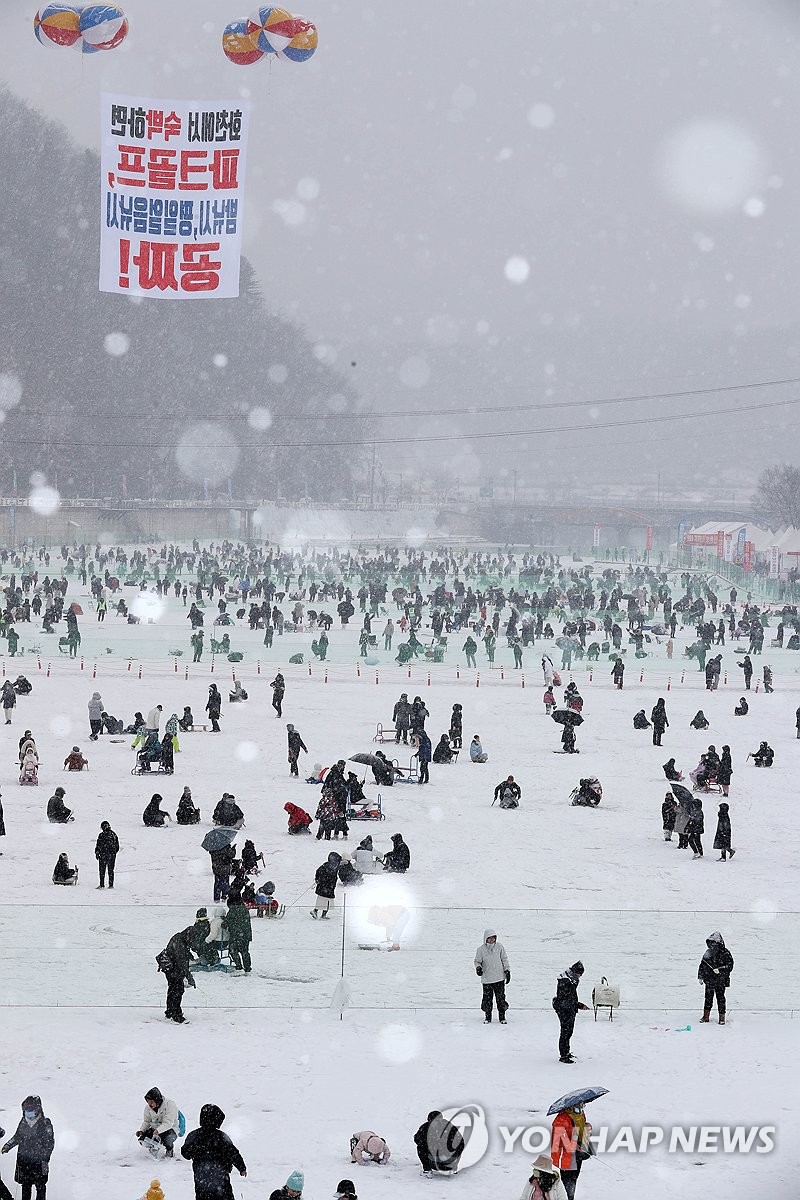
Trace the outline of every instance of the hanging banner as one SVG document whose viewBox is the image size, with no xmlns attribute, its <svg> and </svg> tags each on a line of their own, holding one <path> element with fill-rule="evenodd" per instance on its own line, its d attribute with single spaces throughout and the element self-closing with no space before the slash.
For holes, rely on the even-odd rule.
<svg viewBox="0 0 800 1200">
<path fill-rule="evenodd" d="M 100 291 L 122 294 L 175 299 L 231 298 L 239 296 L 241 237 L 249 107 L 240 100 L 224 103 L 151 100 L 104 93 L 101 99 L 101 238 Z"/>
<path fill-rule="evenodd" d="M 716 535 L 716 555 L 719 559 L 723 559 L 724 555 L 725 539 L 724 531 L 720 530 Z"/>
<path fill-rule="evenodd" d="M 653 548 L 653 527 L 649 525 L 646 528 L 646 544 L 645 549 L 650 552 Z"/>
<path fill-rule="evenodd" d="M 592 545 L 594 549 L 599 548 L 600 544 L 601 530 L 601 526 L 596 523 L 593 527 L 593 532 Z"/>
<path fill-rule="evenodd" d="M 780 570 L 780 553 L 778 547 L 775 546 L 771 548 L 770 555 L 770 566 L 769 573 L 771 577 L 778 577 Z"/>
<path fill-rule="evenodd" d="M 733 554 L 733 535 L 727 532 L 724 539 L 724 558 L 726 562 L 731 562 Z"/>
<path fill-rule="evenodd" d="M 750 572 L 752 568 L 752 559 L 753 543 L 745 540 L 743 550 L 743 568 L 745 572 Z"/>
<path fill-rule="evenodd" d="M 741 566 L 744 560 L 744 548 L 746 540 L 746 527 L 743 526 L 738 530 L 737 541 L 735 556 L 735 560 L 736 564 Z"/>
</svg>

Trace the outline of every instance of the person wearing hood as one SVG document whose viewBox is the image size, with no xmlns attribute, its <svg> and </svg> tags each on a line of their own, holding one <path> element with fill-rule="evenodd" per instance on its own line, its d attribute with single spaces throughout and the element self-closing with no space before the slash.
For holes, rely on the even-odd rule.
<svg viewBox="0 0 800 1200">
<path fill-rule="evenodd" d="M 740 716 L 747 715 L 749 711 L 749 705 L 745 697 L 741 697 L 738 704 L 734 709 L 734 716 Z"/>
<path fill-rule="evenodd" d="M 555 1115 L 552 1125 L 551 1146 L 551 1160 L 560 1171 L 561 1181 L 568 1200 L 574 1200 L 578 1180 L 583 1162 L 595 1153 L 589 1139 L 593 1127 L 586 1120 L 584 1105 L 576 1105 L 565 1109 Z"/>
<path fill-rule="evenodd" d="M 338 879 L 338 871 L 342 860 L 340 854 L 331 851 L 328 855 L 326 862 L 320 865 L 315 872 L 315 903 L 310 915 L 316 920 L 319 914 L 323 920 L 328 918 L 329 910 L 334 907 L 335 890 Z"/>
<path fill-rule="evenodd" d="M 421 1166 L 421 1175 L 432 1179 L 434 1172 L 449 1173 L 457 1171 L 459 1161 L 465 1147 L 465 1142 L 459 1128 L 446 1119 L 439 1110 L 432 1110 L 415 1134 L 414 1139 Z"/>
<path fill-rule="evenodd" d="M 420 696 L 415 696 L 411 706 L 410 720 L 412 733 L 417 734 L 421 731 L 424 731 L 425 722 L 430 714 L 424 702 Z"/>
<path fill-rule="evenodd" d="M 191 929 L 190 948 L 204 967 L 211 968 L 219 964 L 220 958 L 218 950 L 218 941 L 213 938 L 211 932 L 211 922 L 208 916 L 207 908 L 201 907 L 196 912 L 195 922 Z"/>
<path fill-rule="evenodd" d="M 396 873 L 404 873 L 410 868 L 410 851 L 401 834 L 396 834 L 391 837 L 392 845 L 392 850 L 388 851 L 383 857 L 384 870 Z"/>
<path fill-rule="evenodd" d="M 347 1179 L 343 1179 L 338 1183 L 336 1191 L 334 1195 L 334 1200 L 358 1200 L 357 1195 L 353 1181 Z"/>
<path fill-rule="evenodd" d="M 429 783 L 429 767 L 432 755 L 432 746 L 431 741 L 423 728 L 419 728 L 414 731 L 413 740 L 416 745 L 416 751 L 419 768 L 419 775 L 418 784 L 421 785 Z"/>
<path fill-rule="evenodd" d="M 247 1176 L 247 1168 L 240 1152 L 228 1136 L 221 1129 L 226 1114 L 215 1104 L 204 1104 L 200 1112 L 199 1127 L 189 1132 L 181 1149 L 181 1156 L 192 1162 L 195 1190 L 195 1200 L 235 1200 L 230 1178 L 231 1172 L 235 1168 L 243 1178 Z"/>
<path fill-rule="evenodd" d="M 310 833 L 310 827 L 312 820 L 311 815 L 297 805 L 287 802 L 284 806 L 284 810 L 288 815 L 288 833 L 292 835 Z"/>
<path fill-rule="evenodd" d="M 637 730 L 643 730 L 651 727 L 651 722 L 647 719 L 646 714 L 644 709 L 640 709 L 634 716 L 633 721 L 633 728 Z"/>
<path fill-rule="evenodd" d="M 176 814 L 176 822 L 180 825 L 193 825 L 199 823 L 201 816 L 200 810 L 193 804 L 192 795 L 190 788 L 185 786 L 180 798 Z"/>
<path fill-rule="evenodd" d="M 52 879 L 53 884 L 58 885 L 73 885 L 77 883 L 78 879 L 78 868 L 71 868 L 69 862 L 67 852 L 63 852 L 59 856 L 53 872 Z"/>
<path fill-rule="evenodd" d="M 449 736 L 450 743 L 454 750 L 462 747 L 462 704 L 454 704 L 452 709 Z"/>
<path fill-rule="evenodd" d="M 447 733 L 443 733 L 432 754 L 432 761 L 439 765 L 451 764 L 455 756 L 448 737 Z"/>
<path fill-rule="evenodd" d="M 694 717 L 690 722 L 690 727 L 691 727 L 697 730 L 705 730 L 709 728 L 709 723 L 702 710 L 698 710 Z"/>
<path fill-rule="evenodd" d="M 160 808 L 162 799 L 161 795 L 156 793 L 152 796 L 150 801 L 143 812 L 142 817 L 143 823 L 146 827 L 157 828 L 163 827 L 166 821 L 171 819 L 170 814 Z"/>
<path fill-rule="evenodd" d="M 178 720 L 178 726 L 182 732 L 188 732 L 192 727 L 194 723 L 193 713 L 189 706 L 185 706 L 182 715 Z"/>
<path fill-rule="evenodd" d="M 729 745 L 723 745 L 719 764 L 716 774 L 716 781 L 722 788 L 723 796 L 728 797 L 731 778 L 733 773 L 731 752 Z"/>
<path fill-rule="evenodd" d="M 508 1006 L 505 994 L 505 987 L 512 979 L 507 955 L 504 946 L 497 941 L 497 935 L 494 929 L 485 929 L 482 945 L 477 948 L 474 960 L 475 971 L 482 983 L 482 997 L 481 1008 L 484 1014 L 484 1024 L 492 1023 L 493 999 L 496 1004 L 500 1024 L 506 1024 L 506 1013 Z"/>
<path fill-rule="evenodd" d="M 737 664 L 743 671 L 745 687 L 745 690 L 750 690 L 751 681 L 753 672 L 753 666 L 749 654 L 746 654 L 743 661 Z"/>
<path fill-rule="evenodd" d="M 653 732 L 652 739 L 654 745 L 661 746 L 661 739 L 669 724 L 667 717 L 664 698 L 659 698 L 651 713 L 651 719 L 653 727 Z"/>
<path fill-rule="evenodd" d="M 114 889 L 114 872 L 116 855 L 119 851 L 119 840 L 108 821 L 104 820 L 101 824 L 101 829 L 96 841 L 95 854 L 98 863 L 99 873 L 99 883 L 98 890 L 105 887 L 106 873 L 108 876 L 108 889 Z"/>
<path fill-rule="evenodd" d="M 349 853 L 343 851 L 341 857 L 341 862 L 338 869 L 338 878 L 340 883 L 344 886 L 356 886 L 363 883 L 363 876 L 354 866 L 351 860 Z"/>
<path fill-rule="evenodd" d="M 279 671 L 270 685 L 273 691 L 272 705 L 276 713 L 276 718 L 282 718 L 282 705 L 285 693 L 285 679 Z"/>
<path fill-rule="evenodd" d="M 64 802 L 65 789 L 58 787 L 48 801 L 47 806 L 47 818 L 50 823 L 65 823 L 74 820 L 72 810 L 68 809 Z"/>
<path fill-rule="evenodd" d="M 241 681 L 236 680 L 234 684 L 234 690 L 229 692 L 229 702 L 233 703 L 246 701 L 248 698 L 248 693 L 243 687 Z"/>
<path fill-rule="evenodd" d="M 100 693 L 96 690 L 88 703 L 88 710 L 90 729 L 90 739 L 96 741 L 102 730 L 102 714 L 104 710 L 104 706 Z"/>
<path fill-rule="evenodd" d="M 686 834 L 689 848 L 693 851 L 693 859 L 702 858 L 704 853 L 701 839 L 704 832 L 704 815 L 702 802 L 698 797 L 694 797 L 686 829 Z"/>
<path fill-rule="evenodd" d="M 252 931 L 250 913 L 238 892 L 233 892 L 228 896 L 227 903 L 228 909 L 225 924 L 228 933 L 230 957 L 235 969 L 244 971 L 244 974 L 250 974 L 252 967 L 250 953 L 250 946 L 252 939 Z"/>
<path fill-rule="evenodd" d="M 209 685 L 209 693 L 207 702 L 205 708 L 211 722 L 211 732 L 220 732 L 219 720 L 221 716 L 221 696 L 215 684 Z"/>
<path fill-rule="evenodd" d="M 774 760 L 774 752 L 766 741 L 762 741 L 758 750 L 748 757 L 753 757 L 755 767 L 771 768 Z"/>
<path fill-rule="evenodd" d="M 528 1180 L 520 1196 L 520 1200 L 568 1200 L 568 1196 L 558 1167 L 554 1165 L 551 1157 L 546 1154 L 540 1154 L 532 1165 L 532 1170 Z"/>
<path fill-rule="evenodd" d="M 299 775 L 298 764 L 299 753 L 302 752 L 308 753 L 307 748 L 300 734 L 295 728 L 293 724 L 287 724 L 288 760 L 290 767 L 290 774 L 296 777 Z"/>
<path fill-rule="evenodd" d="M 706 950 L 703 954 L 698 970 L 698 979 L 705 987 L 704 1009 L 701 1023 L 709 1023 L 711 1010 L 716 997 L 719 1024 L 724 1026 L 726 1019 L 726 990 L 730 984 L 731 973 L 734 967 L 734 960 L 732 954 L 726 947 L 721 932 L 715 931 L 706 940 Z"/>
<path fill-rule="evenodd" d="M 165 1098 L 159 1088 L 153 1086 L 144 1096 L 146 1104 L 141 1125 L 136 1132 L 136 1136 L 140 1143 L 151 1139 L 162 1144 L 165 1148 L 167 1157 L 173 1157 L 174 1144 L 179 1134 L 179 1114 L 177 1104 L 172 1100 Z"/>
<path fill-rule="evenodd" d="M 476 763 L 484 763 L 488 761 L 488 755 L 484 752 L 480 738 L 480 735 L 475 734 L 470 744 L 469 750 L 471 762 Z"/>
<path fill-rule="evenodd" d="M 290 1175 L 282 1188 L 274 1190 L 270 1195 L 269 1200 L 301 1200 L 304 1186 L 304 1175 L 302 1171 L 294 1170 Z"/>
<path fill-rule="evenodd" d="M 736 851 L 731 846 L 732 831 L 728 804 L 723 802 L 718 807 L 718 821 L 713 844 L 713 848 L 721 852 L 719 861 L 726 862 L 728 856 L 732 859 Z"/>
<path fill-rule="evenodd" d="M 404 744 L 408 742 L 408 733 L 411 723 L 411 711 L 412 707 L 408 700 L 408 693 L 402 693 L 399 699 L 394 706 L 392 719 L 396 731 L 395 742 L 398 743 L 402 740 Z"/>
<path fill-rule="evenodd" d="M 87 759 L 83 756 L 79 746 L 73 746 L 71 751 L 64 760 L 64 769 L 72 772 L 77 771 L 81 771 L 84 767 L 88 768 L 89 764 Z"/>
<path fill-rule="evenodd" d="M 664 774 L 668 781 L 673 782 L 680 782 L 683 778 L 683 774 L 675 767 L 675 760 L 674 757 L 668 760 L 663 766 Z"/>
<path fill-rule="evenodd" d="M 689 846 L 687 829 L 693 809 L 693 799 L 690 795 L 686 797 L 681 796 L 678 801 L 678 807 L 675 817 L 674 831 L 678 834 L 678 849 L 685 849 Z"/>
<path fill-rule="evenodd" d="M 31 1200 L 34 1186 L 36 1190 L 36 1200 L 45 1200 L 49 1171 L 49 1164 L 54 1148 L 54 1132 L 51 1122 L 44 1114 L 40 1096 L 31 1094 L 22 1103 L 22 1117 L 14 1134 L 2 1147 L 2 1153 L 6 1153 L 17 1147 L 15 1181 L 21 1185 L 21 1200 Z"/>
<path fill-rule="evenodd" d="M 363 875 L 374 873 L 377 869 L 377 863 L 380 861 L 374 853 L 373 840 L 371 835 L 367 835 L 360 843 L 352 857 L 353 864 L 356 870 Z"/>
<path fill-rule="evenodd" d="M 675 824 L 678 807 L 678 803 L 673 794 L 668 791 L 662 803 L 662 824 L 665 841 L 671 841 L 673 832 L 675 828 Z"/>
<path fill-rule="evenodd" d="M 186 985 L 194 987 L 195 983 L 190 970 L 190 949 L 194 931 L 194 927 L 187 927 L 173 935 L 169 940 L 165 949 L 157 955 L 158 968 L 166 975 L 167 989 L 165 1017 L 179 1024 L 187 1023 L 182 1010 L 182 1000 Z"/>
<path fill-rule="evenodd" d="M 352 1134 L 350 1141 L 351 1162 L 363 1165 L 374 1163 L 381 1165 L 386 1165 L 391 1157 L 390 1148 L 384 1139 L 371 1130 L 366 1130 Z"/>
<path fill-rule="evenodd" d="M 559 1049 L 559 1060 L 563 1063 L 571 1063 L 575 1061 L 571 1053 L 570 1043 L 577 1011 L 588 1011 L 588 1006 L 578 1000 L 577 988 L 584 973 L 584 966 L 580 960 L 558 976 L 556 993 L 552 1005 L 558 1017 L 560 1026 Z"/>
</svg>

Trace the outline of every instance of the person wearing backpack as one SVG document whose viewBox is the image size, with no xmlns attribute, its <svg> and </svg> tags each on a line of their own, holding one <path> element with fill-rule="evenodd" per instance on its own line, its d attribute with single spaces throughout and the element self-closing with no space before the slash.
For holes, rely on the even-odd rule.
<svg viewBox="0 0 800 1200">
<path fill-rule="evenodd" d="M 195 983 L 190 970 L 190 946 L 194 927 L 188 927 L 174 934 L 168 942 L 166 948 L 156 956 L 159 971 L 165 974 L 167 981 L 167 991 L 165 1017 L 179 1024 L 187 1023 L 183 1014 L 181 1004 L 186 985 L 194 987 Z"/>
<path fill-rule="evenodd" d="M 166 1157 L 173 1157 L 175 1140 L 186 1130 L 181 1130 L 181 1116 L 176 1103 L 172 1100 L 165 1098 L 159 1088 L 153 1086 L 144 1096 L 146 1104 L 141 1125 L 136 1132 L 136 1136 L 140 1143 L 150 1140 L 161 1143 L 165 1147 Z"/>
</svg>

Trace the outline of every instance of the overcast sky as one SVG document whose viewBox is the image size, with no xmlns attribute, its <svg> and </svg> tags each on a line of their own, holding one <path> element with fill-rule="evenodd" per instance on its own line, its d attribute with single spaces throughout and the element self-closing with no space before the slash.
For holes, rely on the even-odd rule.
<svg viewBox="0 0 800 1200">
<path fill-rule="evenodd" d="M 101 90 L 158 98 L 223 99 L 248 94 L 253 106 L 244 243 L 271 307 L 295 319 L 360 391 L 367 407 L 430 409 L 571 401 L 800 376 L 799 34 L 795 5 L 779 0 L 562 0 L 511 0 L 501 7 L 461 0 L 372 4 L 303 0 L 321 35 L 318 54 L 303 66 L 275 61 L 238 69 L 224 59 L 219 40 L 225 23 L 250 11 L 246 0 L 124 0 L 132 31 L 121 50 L 89 57 L 39 46 L 32 33 L 33 0 L 3 0 L 2 76 L 12 89 L 65 126 L 75 141 L 97 150 Z M 562 462 L 572 446 L 578 468 L 604 483 L 682 473 L 725 487 L 794 452 L 800 430 L 800 406 L 659 425 L 594 431 L 593 423 L 793 399 L 799 387 L 676 400 L 466 419 L 465 432 L 575 425 L 576 433 L 446 445 L 449 469 L 464 479 L 515 465 L 536 483 L 532 462 Z M 453 429 L 452 422 L 417 417 L 409 426 L 423 436 Z M 385 422 L 383 431 L 408 430 L 409 422 Z"/>
</svg>

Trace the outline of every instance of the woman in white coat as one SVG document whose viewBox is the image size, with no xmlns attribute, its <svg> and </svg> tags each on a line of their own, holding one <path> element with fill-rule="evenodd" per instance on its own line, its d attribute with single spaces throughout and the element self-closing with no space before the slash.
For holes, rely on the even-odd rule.
<svg viewBox="0 0 800 1200">
<path fill-rule="evenodd" d="M 519 1200 L 567 1200 L 567 1193 L 561 1180 L 559 1170 L 553 1163 L 548 1155 L 541 1154 L 532 1165 L 532 1171 Z"/>
<path fill-rule="evenodd" d="M 555 669 L 551 658 L 547 655 L 543 655 L 542 660 L 542 664 L 544 683 L 547 688 L 551 687 L 554 681 Z"/>
</svg>

